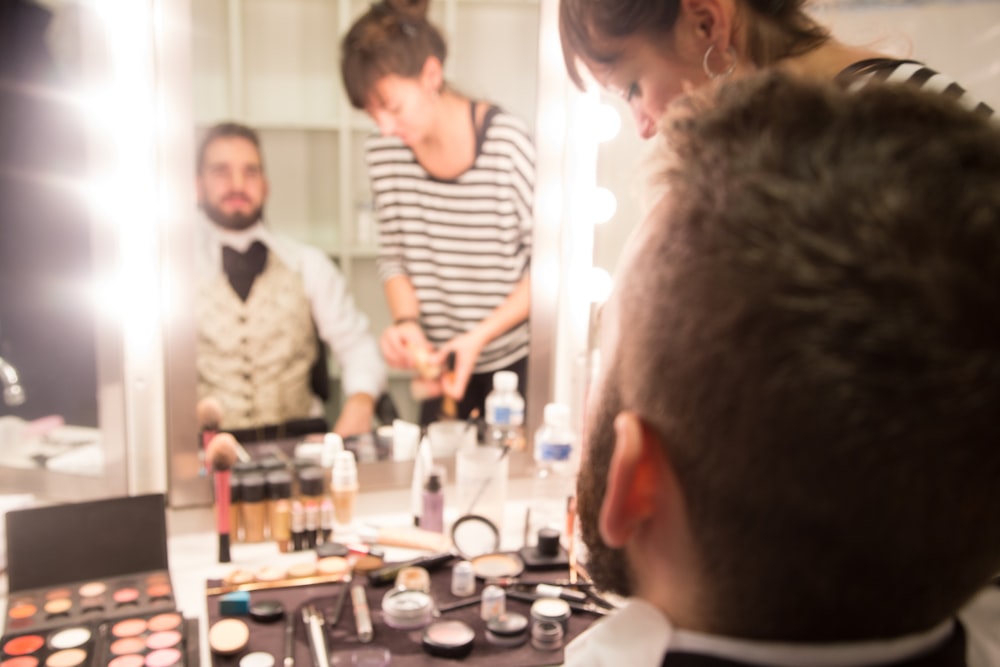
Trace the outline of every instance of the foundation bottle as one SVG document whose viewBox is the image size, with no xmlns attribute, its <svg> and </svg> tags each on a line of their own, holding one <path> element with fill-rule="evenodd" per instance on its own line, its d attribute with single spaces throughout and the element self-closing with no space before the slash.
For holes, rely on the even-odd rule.
<svg viewBox="0 0 1000 667">
<path fill-rule="evenodd" d="M 332 473 L 331 489 L 334 503 L 335 524 L 341 528 L 349 528 L 353 523 L 356 500 L 359 489 L 356 462 L 354 453 L 348 450 L 337 452 Z"/>
<path fill-rule="evenodd" d="M 271 540 L 277 543 L 280 553 L 286 553 L 291 551 L 291 513 L 292 475 L 285 471 L 276 471 L 268 474 L 266 478 L 269 499 L 268 504 L 268 521 Z"/>
<path fill-rule="evenodd" d="M 265 478 L 260 472 L 243 475 L 241 482 L 241 497 L 243 537 L 243 541 L 250 543 L 264 541 L 266 537 L 267 513 L 267 508 L 265 500 L 266 489 Z"/>
</svg>

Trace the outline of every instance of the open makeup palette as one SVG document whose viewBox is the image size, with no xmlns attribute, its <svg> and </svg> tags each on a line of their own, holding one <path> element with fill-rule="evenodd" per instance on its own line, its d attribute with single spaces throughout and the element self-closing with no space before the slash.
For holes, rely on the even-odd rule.
<svg viewBox="0 0 1000 667">
<path fill-rule="evenodd" d="M 168 569 L 166 534 L 165 497 L 161 494 L 146 495 L 10 511 L 6 517 L 9 595 L 3 637 L 0 641 L 0 663 L 7 667 L 183 667 L 188 664 L 187 625 L 176 606 Z"/>
</svg>

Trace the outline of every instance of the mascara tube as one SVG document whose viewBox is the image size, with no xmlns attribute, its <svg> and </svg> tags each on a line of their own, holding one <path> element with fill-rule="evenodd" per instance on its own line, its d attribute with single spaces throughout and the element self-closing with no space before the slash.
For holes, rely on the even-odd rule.
<svg viewBox="0 0 1000 667">
<path fill-rule="evenodd" d="M 366 643 L 371 642 L 373 638 L 373 630 L 369 607 L 367 601 L 365 588 L 360 585 L 352 585 L 351 592 L 352 603 L 355 616 L 355 620 L 359 642 Z"/>
</svg>

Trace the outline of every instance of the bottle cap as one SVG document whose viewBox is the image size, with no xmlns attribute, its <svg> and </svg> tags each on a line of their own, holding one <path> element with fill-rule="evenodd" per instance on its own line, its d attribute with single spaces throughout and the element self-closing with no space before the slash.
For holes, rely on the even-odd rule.
<svg viewBox="0 0 1000 667">
<path fill-rule="evenodd" d="M 432 472 L 428 477 L 427 481 L 425 485 L 425 489 L 430 492 L 436 492 L 440 491 L 442 487 L 440 477 L 438 473 Z"/>
<path fill-rule="evenodd" d="M 493 388 L 502 391 L 516 391 L 518 387 L 518 378 L 517 374 L 511 371 L 496 371 L 493 376 Z"/>
<path fill-rule="evenodd" d="M 265 480 L 264 476 L 258 473 L 244 474 L 240 479 L 241 497 L 243 502 L 247 503 L 262 502 L 265 498 Z"/>
<path fill-rule="evenodd" d="M 298 474 L 300 495 L 305 496 L 317 497 L 323 495 L 324 491 L 323 487 L 324 477 L 322 469 L 315 467 L 307 467 L 300 470 Z"/>
<path fill-rule="evenodd" d="M 570 412 L 568 406 L 558 403 L 550 403 L 544 406 L 544 423 L 549 426 L 556 428 L 569 428 Z"/>
<path fill-rule="evenodd" d="M 269 499 L 287 499 L 291 497 L 292 491 L 292 477 L 287 471 L 275 471 L 266 475 L 267 492 Z"/>
</svg>

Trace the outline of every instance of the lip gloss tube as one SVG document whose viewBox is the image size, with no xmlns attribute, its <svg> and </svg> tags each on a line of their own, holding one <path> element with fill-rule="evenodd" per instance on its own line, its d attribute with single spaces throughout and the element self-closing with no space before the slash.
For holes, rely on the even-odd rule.
<svg viewBox="0 0 1000 667">
<path fill-rule="evenodd" d="M 372 641 L 373 637 L 373 630 L 369 608 L 364 587 L 360 585 L 352 585 L 351 592 L 351 596 L 357 630 L 358 638 L 362 643 L 367 643 Z"/>
</svg>

